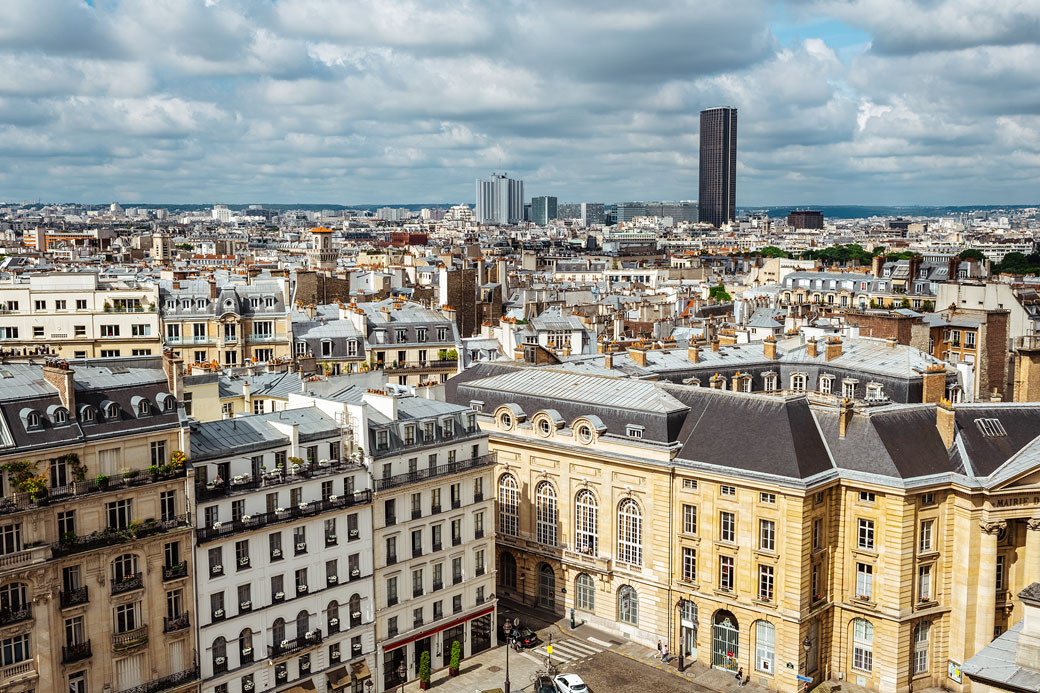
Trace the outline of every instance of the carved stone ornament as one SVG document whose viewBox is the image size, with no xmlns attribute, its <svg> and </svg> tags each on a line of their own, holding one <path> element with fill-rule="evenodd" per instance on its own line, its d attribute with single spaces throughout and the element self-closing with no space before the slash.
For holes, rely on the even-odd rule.
<svg viewBox="0 0 1040 693">
<path fill-rule="evenodd" d="M 1003 520 L 987 522 L 986 521 L 980 522 L 980 527 L 985 534 L 996 534 L 1003 530 L 1005 530 L 1007 526 L 1007 522 Z"/>
</svg>

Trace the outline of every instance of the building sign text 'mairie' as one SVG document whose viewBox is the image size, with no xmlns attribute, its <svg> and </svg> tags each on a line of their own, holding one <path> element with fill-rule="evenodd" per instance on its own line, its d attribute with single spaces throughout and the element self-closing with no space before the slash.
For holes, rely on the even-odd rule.
<svg viewBox="0 0 1040 693">
<path fill-rule="evenodd" d="M 1040 506 L 1040 495 L 1034 495 L 1030 496 L 1020 496 L 1001 498 L 997 498 L 993 500 L 993 506 L 998 508 L 1022 506 L 1027 505 L 1036 505 Z"/>
</svg>

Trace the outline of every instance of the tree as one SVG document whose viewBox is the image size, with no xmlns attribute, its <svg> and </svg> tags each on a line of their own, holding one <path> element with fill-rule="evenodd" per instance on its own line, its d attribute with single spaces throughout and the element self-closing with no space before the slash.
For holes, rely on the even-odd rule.
<svg viewBox="0 0 1040 693">
<path fill-rule="evenodd" d="M 713 299 L 718 302 L 727 302 L 732 300 L 731 295 L 726 292 L 724 285 L 721 282 L 719 285 L 711 287 L 709 291 L 709 298 Z"/>
<path fill-rule="evenodd" d="M 770 245 L 765 247 L 760 250 L 760 256 L 767 258 L 786 258 L 790 255 L 779 247 Z"/>
<path fill-rule="evenodd" d="M 976 249 L 970 248 L 961 252 L 958 257 L 962 260 L 976 260 L 982 262 L 986 259 L 982 252 Z"/>
<path fill-rule="evenodd" d="M 427 688 L 430 682 L 431 670 L 430 651 L 425 650 L 421 653 L 420 662 L 418 675 L 423 688 Z"/>
</svg>

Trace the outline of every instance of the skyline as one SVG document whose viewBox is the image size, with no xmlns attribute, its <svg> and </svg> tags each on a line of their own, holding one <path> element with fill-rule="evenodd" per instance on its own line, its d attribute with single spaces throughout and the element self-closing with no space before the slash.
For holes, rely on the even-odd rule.
<svg viewBox="0 0 1040 693">
<path fill-rule="evenodd" d="M 1040 56 L 1040 7 L 961 0 L 921 3 L 910 0 L 743 2 L 721 9 L 674 1 L 636 9 L 623 4 L 539 3 L 494 8 L 446 1 L 434 4 L 283 0 L 258 7 L 238 0 L 128 4 L 113 0 L 15 0 L 1 10 L 0 149 L 8 164 L 0 175 L 0 198 L 164 204 L 249 203 L 264 199 L 301 204 L 374 204 L 368 200 L 468 200 L 473 180 L 498 169 L 524 180 L 527 194 L 570 200 L 697 199 L 700 109 L 727 104 L 740 110 L 737 208 L 782 205 L 1030 205 L 1040 201 L 1040 85 L 1030 69 Z"/>
</svg>

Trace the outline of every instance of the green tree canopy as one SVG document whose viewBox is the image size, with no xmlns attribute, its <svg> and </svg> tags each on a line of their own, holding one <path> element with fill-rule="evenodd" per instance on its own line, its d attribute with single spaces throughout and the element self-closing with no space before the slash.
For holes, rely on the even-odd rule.
<svg viewBox="0 0 1040 693">
<path fill-rule="evenodd" d="M 711 287 L 709 291 L 709 297 L 719 302 L 727 302 L 732 300 L 731 295 L 726 292 L 724 285 L 721 282 L 719 285 Z"/>
<path fill-rule="evenodd" d="M 762 257 L 775 258 L 786 258 L 790 255 L 779 247 L 770 245 L 765 247 L 760 250 L 760 254 Z"/>
<path fill-rule="evenodd" d="M 960 253 L 958 257 L 963 260 L 971 260 L 984 261 L 985 257 L 982 252 L 976 249 L 966 249 Z"/>
</svg>

